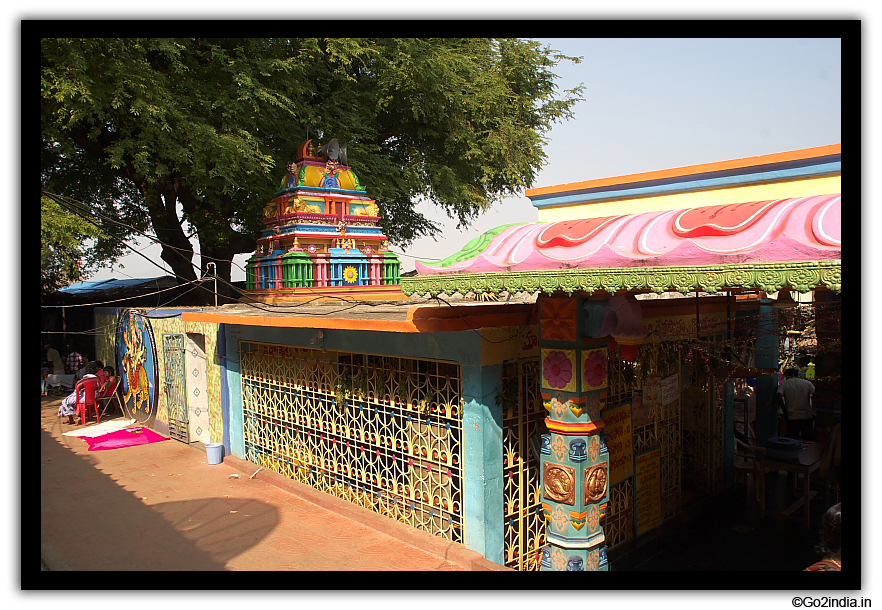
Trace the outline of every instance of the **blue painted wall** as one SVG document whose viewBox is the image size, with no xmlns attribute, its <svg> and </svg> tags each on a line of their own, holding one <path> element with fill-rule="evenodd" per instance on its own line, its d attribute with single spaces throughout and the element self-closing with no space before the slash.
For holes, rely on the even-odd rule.
<svg viewBox="0 0 882 610">
<path fill-rule="evenodd" d="M 778 428 L 777 405 L 771 402 L 777 387 L 777 376 L 769 375 L 757 377 L 756 396 L 756 442 L 758 446 L 762 446 L 765 440 L 778 435 Z M 779 365 L 779 341 L 777 331 L 777 323 L 773 321 L 776 310 L 769 304 L 761 303 L 759 311 L 760 315 L 757 331 L 756 352 L 756 365 L 760 368 L 768 367 L 777 369 Z"/>
<path fill-rule="evenodd" d="M 464 407 L 463 412 L 463 494 L 466 519 L 465 545 L 497 563 L 504 564 L 504 536 L 503 519 L 504 515 L 502 470 L 502 406 L 496 404 L 495 397 L 501 384 L 502 364 L 483 366 L 463 366 Z"/>
</svg>

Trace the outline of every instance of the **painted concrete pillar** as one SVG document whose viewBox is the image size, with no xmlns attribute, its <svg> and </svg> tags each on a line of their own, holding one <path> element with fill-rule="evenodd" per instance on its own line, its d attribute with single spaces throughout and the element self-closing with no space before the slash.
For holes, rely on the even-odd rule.
<svg viewBox="0 0 882 610">
<path fill-rule="evenodd" d="M 777 310 L 772 307 L 771 301 L 766 300 L 761 303 L 759 311 L 759 321 L 757 327 L 756 354 L 756 364 L 758 368 L 770 368 L 779 369 L 779 341 L 777 315 Z M 762 447 L 767 439 L 778 435 L 778 406 L 773 400 L 773 396 L 777 388 L 777 376 L 767 375 L 757 378 L 756 395 L 756 444 Z"/>
<path fill-rule="evenodd" d="M 316 281 L 315 285 L 318 287 L 326 287 L 329 285 L 328 280 L 328 273 L 329 263 L 327 254 L 314 254 L 315 262 L 315 275 Z"/>
<path fill-rule="evenodd" d="M 274 271 L 273 280 L 274 278 L 273 287 L 275 289 L 281 289 L 283 286 L 282 259 L 284 252 L 281 250 L 275 250 L 274 253 L 273 265 Z"/>
<path fill-rule="evenodd" d="M 582 298 L 540 295 L 540 363 L 542 367 L 541 396 L 548 415 L 545 422 L 550 433 L 543 436 L 540 451 L 542 508 L 545 516 L 547 545 L 543 551 L 542 571 L 608 571 L 605 540 L 600 521 L 608 502 L 609 454 L 601 434 L 604 425 L 601 416 L 607 394 L 607 339 L 585 338 L 581 322 Z"/>
<path fill-rule="evenodd" d="M 382 270 L 381 263 L 382 259 L 376 255 L 369 256 L 370 270 L 370 278 L 369 285 L 376 286 L 382 285 Z"/>
<path fill-rule="evenodd" d="M 242 327 L 237 324 L 224 324 L 225 340 L 226 368 L 226 384 L 229 391 L 229 451 L 236 457 L 245 458 L 244 427 L 244 416 L 242 396 L 239 343 L 241 337 Z"/>
<path fill-rule="evenodd" d="M 462 423 L 463 463 L 462 491 L 465 523 L 465 546 L 483 555 L 489 560 L 504 565 L 504 525 L 502 445 L 502 406 L 495 401 L 501 375 L 501 365 L 480 366 L 463 364 L 462 368 L 463 384 L 463 419 Z"/>
<path fill-rule="evenodd" d="M 814 298 L 816 321 L 817 355 L 815 361 L 815 380 L 810 380 L 815 386 L 815 392 L 812 399 L 813 405 L 818 412 L 816 420 L 816 429 L 830 430 L 839 420 L 841 412 L 841 295 L 825 290 L 815 292 Z"/>
</svg>

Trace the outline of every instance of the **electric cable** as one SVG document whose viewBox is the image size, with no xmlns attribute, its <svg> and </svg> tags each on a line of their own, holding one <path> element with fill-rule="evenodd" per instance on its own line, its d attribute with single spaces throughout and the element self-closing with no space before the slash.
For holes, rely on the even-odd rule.
<svg viewBox="0 0 882 610">
<path fill-rule="evenodd" d="M 320 299 L 335 298 L 345 301 L 374 306 L 382 303 L 367 301 L 362 301 L 331 295 L 317 298 L 298 304 L 286 304 L 264 303 L 255 300 L 255 303 L 260 303 L 260 305 L 244 302 L 244 304 L 253 306 L 258 309 L 266 311 L 273 311 L 273 308 L 286 309 L 303 306 Z M 65 209 L 77 215 L 82 217 L 96 226 L 100 226 L 91 217 L 91 213 L 86 213 L 79 209 L 74 205 L 69 204 L 67 200 L 75 202 L 80 205 L 87 208 L 86 204 L 71 198 L 60 196 L 41 189 L 42 193 L 55 201 Z M 162 270 L 166 273 L 170 273 L 180 280 L 193 281 L 168 271 L 139 251 L 122 240 L 120 240 L 122 244 L 141 256 L 149 262 Z M 216 279 L 230 288 L 243 297 L 253 297 L 224 279 L 215 275 L 210 278 Z M 138 232 L 164 247 L 168 247 L 180 251 L 181 249 L 166 244 L 157 238 Z M 190 261 L 190 265 L 196 270 L 201 272 L 200 268 Z M 109 219 L 118 224 L 135 229 L 129 225 Z M 329 312 L 316 315 L 328 315 L 336 312 Z M 213 259 L 225 262 L 235 263 L 221 259 Z M 205 275 L 200 280 L 207 279 Z"/>
</svg>

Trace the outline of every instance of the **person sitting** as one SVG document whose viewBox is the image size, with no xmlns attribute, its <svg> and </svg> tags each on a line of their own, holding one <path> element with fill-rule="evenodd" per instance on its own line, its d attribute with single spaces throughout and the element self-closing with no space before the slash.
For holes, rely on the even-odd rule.
<svg viewBox="0 0 882 610">
<path fill-rule="evenodd" d="M 68 424 L 74 425 L 74 416 L 77 410 L 77 391 L 76 390 L 64 399 L 63 399 L 58 411 L 58 417 L 68 416 Z M 86 372 L 83 378 L 96 378 L 97 366 L 93 361 L 86 364 Z M 81 399 L 85 399 L 85 390 L 80 390 Z M 97 395 L 97 387 L 96 392 Z"/>
<path fill-rule="evenodd" d="M 103 398 L 111 395 L 115 389 L 116 383 L 115 371 L 112 366 L 107 366 L 102 369 L 104 381 L 99 385 L 98 398 Z"/>
<path fill-rule="evenodd" d="M 103 386 L 106 380 L 106 375 L 104 369 L 105 368 L 103 362 L 99 360 L 94 361 L 96 367 L 96 371 L 97 369 L 96 375 L 99 379 L 99 387 Z"/>
<path fill-rule="evenodd" d="M 824 559 L 808 567 L 803 571 L 841 571 L 841 505 L 839 503 L 829 508 L 822 519 L 821 536 L 821 543 L 815 548 Z"/>
</svg>

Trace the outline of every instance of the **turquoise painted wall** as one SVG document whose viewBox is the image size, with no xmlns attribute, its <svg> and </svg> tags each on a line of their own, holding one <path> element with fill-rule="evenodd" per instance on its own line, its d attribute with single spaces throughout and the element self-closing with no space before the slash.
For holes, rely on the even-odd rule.
<svg viewBox="0 0 882 610">
<path fill-rule="evenodd" d="M 777 376 L 773 375 L 757 377 L 756 396 L 756 444 L 762 447 L 768 438 L 777 436 L 778 428 L 777 405 L 771 405 L 772 397 L 777 388 Z M 761 304 L 759 311 L 760 316 L 757 330 L 756 351 L 756 364 L 758 368 L 779 368 L 779 344 L 777 323 L 772 321 L 776 312 L 770 302 Z"/>
<path fill-rule="evenodd" d="M 265 342 L 295 347 L 414 358 L 454 361 L 461 363 L 464 399 L 462 449 L 463 453 L 463 507 L 465 522 L 465 546 L 500 564 L 504 563 L 503 494 L 502 467 L 502 408 L 496 405 L 495 398 L 501 382 L 501 364 L 481 366 L 482 340 L 480 334 L 472 331 L 437 333 L 406 333 L 265 327 L 225 324 L 226 341 L 227 379 L 229 391 L 229 438 L 233 455 L 244 458 L 245 454 L 239 347 L 239 341 Z M 323 338 L 316 338 L 319 330 L 323 333 Z"/>
<path fill-rule="evenodd" d="M 502 406 L 496 404 L 495 398 L 501 383 L 502 365 L 482 366 L 463 366 L 464 407 L 463 412 L 463 458 L 464 468 L 463 495 L 466 518 L 465 545 L 470 549 L 480 553 L 490 560 L 504 565 L 504 525 L 502 447 Z"/>
</svg>

